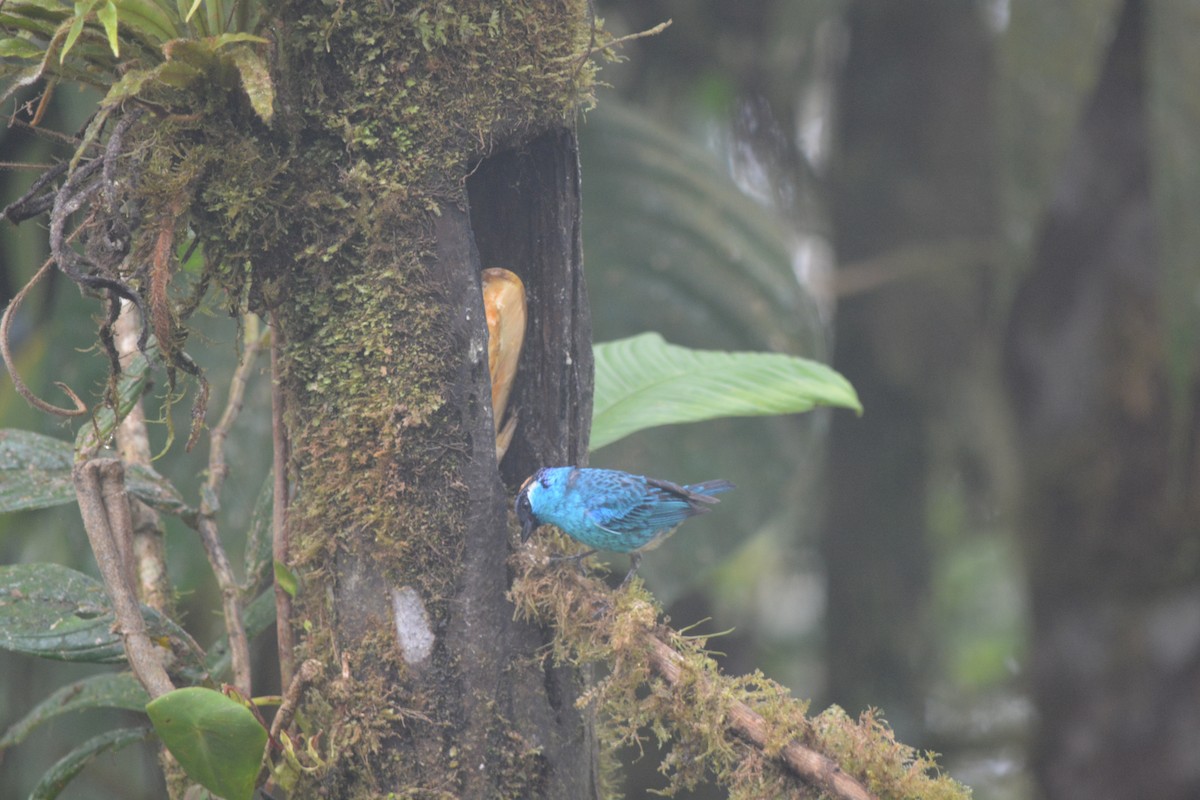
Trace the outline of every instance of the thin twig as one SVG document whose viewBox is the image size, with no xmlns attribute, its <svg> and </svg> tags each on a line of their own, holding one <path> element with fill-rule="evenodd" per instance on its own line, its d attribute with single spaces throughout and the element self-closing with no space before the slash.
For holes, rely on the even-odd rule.
<svg viewBox="0 0 1200 800">
<path fill-rule="evenodd" d="M 94 459 L 74 465 L 73 478 L 83 522 L 116 618 L 116 629 L 122 637 L 130 667 L 153 699 L 175 689 L 145 629 L 145 623 L 133 592 L 131 578 L 117 543 L 119 538 L 131 536 L 131 522 L 124 485 L 124 467 L 118 459 Z"/>
<path fill-rule="evenodd" d="M 674 22 L 671 18 L 649 29 L 643 31 L 630 34 L 614 39 L 599 46 L 591 48 L 586 55 L 589 57 L 594 54 L 613 47 L 621 45 L 629 41 L 654 36 L 660 34 Z"/>
<path fill-rule="evenodd" d="M 284 417 L 284 404 L 281 375 L 281 351 L 283 340 L 277 319 L 271 314 L 271 382 L 274 482 L 272 524 L 272 549 L 274 562 L 285 566 L 289 565 L 288 496 L 288 476 L 289 444 Z M 291 596 L 275 579 L 274 586 L 276 609 L 277 648 L 282 686 L 290 685 L 294 668 L 294 633 L 291 626 Z"/>
<path fill-rule="evenodd" d="M 35 126 L 29 122 L 14 117 L 10 122 L 10 127 L 16 127 L 28 130 L 37 135 L 50 139 L 54 139 L 60 142 L 76 147 L 79 143 L 79 137 L 46 128 Z"/>
<path fill-rule="evenodd" d="M 52 164 L 46 164 L 31 162 L 18 162 L 0 161 L 0 170 L 6 169 L 11 170 L 46 170 L 51 169 L 56 165 Z"/>
<path fill-rule="evenodd" d="M 48 259 L 23 288 L 13 297 L 0 320 L 0 353 L 14 385 L 15 390 L 32 405 L 42 411 L 59 416 L 70 417 L 85 415 L 88 411 L 86 404 L 63 382 L 54 382 L 58 387 L 67 394 L 75 405 L 75 409 L 61 408 L 38 398 L 25 384 L 18 373 L 10 351 L 10 330 L 13 317 L 26 295 L 39 280 L 47 273 L 54 263 L 53 259 Z"/>
<path fill-rule="evenodd" d="M 229 396 L 222 416 L 210 435 L 210 449 L 207 481 L 201 493 L 198 518 L 198 528 L 205 551 L 221 591 L 224 615 L 230 650 L 233 684 L 247 698 L 251 693 L 251 669 L 248 641 L 242 620 L 238 586 L 227 555 L 220 539 L 216 522 L 219 494 L 228 469 L 224 459 L 224 446 L 230 430 L 242 407 L 247 379 L 261 345 L 261 338 L 255 333 L 247 337 L 241 359 L 230 382 Z"/>
</svg>

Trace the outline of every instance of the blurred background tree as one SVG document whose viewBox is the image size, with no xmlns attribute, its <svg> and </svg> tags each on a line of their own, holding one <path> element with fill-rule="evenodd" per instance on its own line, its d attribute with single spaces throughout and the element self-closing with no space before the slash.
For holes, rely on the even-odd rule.
<svg viewBox="0 0 1200 800">
<path fill-rule="evenodd" d="M 815 705 L 880 706 L 905 743 L 943 752 L 948 770 L 983 798 L 1200 797 L 1200 539 L 1195 440 L 1200 182 L 1200 9 L 1178 0 L 919 0 L 902 4 L 847 0 L 597 0 L 596 13 L 617 36 L 674 20 L 665 33 L 630 42 L 602 77 L 612 85 L 582 122 L 585 244 L 596 341 L 657 329 L 677 344 L 728 349 L 775 349 L 829 360 L 855 384 L 867 413 L 710 423 L 653 431 L 596 452 L 591 462 L 690 481 L 723 476 L 740 484 L 718 514 L 696 521 L 642 568 L 679 625 L 710 617 L 729 671 L 763 670 Z M 47 350 L 71 385 L 102 382 L 103 359 L 70 353 L 91 338 L 90 307 L 53 284 L 42 291 L 55 314 L 16 336 L 30 385 L 49 385 Z M 71 508 L 0 519 L 0 561 L 69 561 L 69 540 L 22 535 L 47 523 L 77 529 Z M 77 672 L 1 655 L 0 725 Z M 156 771 L 149 757 L 134 748 L 107 758 L 65 797 L 137 797 L 130 775 Z M 51 724 L 2 763 L 0 795 L 24 796 L 46 764 L 63 753 Z M 38 231 L 2 227 L 5 300 L 38 262 Z M 173 575 L 185 609 L 215 606 L 197 542 L 183 530 L 168 531 L 170 549 L 194 552 L 195 575 Z M 266 473 L 266 415 L 247 412 L 232 443 L 249 476 Z M 0 394 L 0 424 L 58 433 L 6 388 Z M 12 128 L 3 132 L 4 160 L 30 160 L 40 141 Z M 628 770 L 627 797 L 663 784 L 649 756 Z M 233 481 L 224 506 L 248 521 L 258 485 Z M 77 129 L 69 93 L 57 93 L 54 129 Z M 231 350 L 205 357 L 214 386 L 234 367 Z M 5 172 L 3 202 L 21 194 L 29 179 Z M 169 454 L 160 469 L 171 478 L 193 467 Z"/>
</svg>

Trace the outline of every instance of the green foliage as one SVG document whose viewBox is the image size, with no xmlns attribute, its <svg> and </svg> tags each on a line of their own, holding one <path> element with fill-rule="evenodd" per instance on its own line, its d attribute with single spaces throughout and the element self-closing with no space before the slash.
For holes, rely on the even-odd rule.
<svg viewBox="0 0 1200 800">
<path fill-rule="evenodd" d="M 75 711 L 106 708 L 114 708 L 141 712 L 150 698 L 132 672 L 115 672 L 94 675 L 62 687 L 44 699 L 8 729 L 0 739 L 0 757 L 5 749 L 19 744 L 39 726 L 60 715 Z"/>
<path fill-rule="evenodd" d="M 201 687 L 187 687 L 160 696 L 147 705 L 146 710 L 161 740 L 191 778 L 215 794 L 228 800 L 251 800 L 267 740 L 267 732 L 247 707 L 219 692 Z"/>
<path fill-rule="evenodd" d="M 72 750 L 49 769 L 30 795 L 30 800 L 51 800 L 59 795 L 67 785 L 95 757 L 105 752 L 118 750 L 132 743 L 144 740 L 152 732 L 149 727 L 114 729 L 92 738 Z"/>
<path fill-rule="evenodd" d="M 0 513 L 31 509 L 46 508 L 75 502 L 76 498 L 72 478 L 72 469 L 76 454 L 70 443 L 28 431 L 13 429 L 0 429 Z M 138 465 L 128 465 L 126 477 L 126 487 L 129 493 L 156 509 L 185 516 L 194 513 L 173 485 L 151 468 Z M 96 429 L 89 427 L 82 430 L 90 432 Z"/>
<path fill-rule="evenodd" d="M 967 800 L 970 790 L 939 772 L 934 759 L 896 741 L 890 728 L 872 711 L 855 721 L 835 706 L 810 719 L 807 703 L 791 697 L 787 689 L 757 672 L 741 677 L 723 675 L 707 650 L 704 637 L 686 636 L 661 624 L 662 609 L 638 582 L 614 592 L 597 579 L 584 576 L 572 565 L 548 565 L 551 553 L 535 540 L 533 546 L 517 555 L 519 575 L 508 594 L 520 617 L 556 628 L 551 651 L 557 662 L 578 665 L 598 661 L 609 669 L 606 677 L 592 686 L 580 700 L 599 710 L 604 748 L 642 744 L 642 731 L 650 730 L 661 744 L 670 741 L 673 749 L 659 770 L 669 777 L 667 795 L 713 777 L 735 798 L 785 797 L 824 798 L 821 787 L 799 781 L 780 757 L 784 748 L 795 743 L 827 758 L 882 800 Z M 747 711 L 761 718 L 761 743 L 753 746 L 734 730 L 733 720 Z"/>
<path fill-rule="evenodd" d="M 86 575 L 58 564 L 18 564 L 0 566 L 0 648 L 29 655 L 66 661 L 96 663 L 120 663 L 125 657 L 122 636 L 113 630 L 114 618 L 106 591 L 101 583 Z M 143 607 L 142 611 L 150 637 L 186 659 L 185 664 L 194 669 L 203 668 L 189 638 L 173 621 L 151 609 Z"/>
<path fill-rule="evenodd" d="M 777 353 L 734 353 L 694 350 L 672 345 L 653 332 L 627 339 L 595 345 L 595 387 L 591 440 L 591 449 L 597 449 L 645 428 L 724 417 L 777 415 L 807 411 L 820 404 L 862 410 L 853 388 L 841 375 L 825 365 L 806 359 Z"/>
<path fill-rule="evenodd" d="M 167 0 L 87 0 L 73 4 L 60 0 L 11 0 L 0 7 L 0 53 L 7 59 L 0 63 L 0 78 L 10 79 L 2 99 L 6 99 L 18 89 L 45 80 L 78 83 L 107 90 L 98 115 L 82 145 L 87 146 L 99 132 L 108 113 L 128 99 L 137 97 L 160 107 L 164 101 L 163 92 L 184 92 L 199 96 L 215 87 L 242 91 L 263 123 L 271 121 L 275 93 L 261 48 L 268 40 L 251 34 L 260 19 L 260 4 L 247 0 L 229 6 L 222 0 L 196 0 L 184 17 L 179 6 Z M 195 14 L 203 1 L 207 14 Z"/>
</svg>

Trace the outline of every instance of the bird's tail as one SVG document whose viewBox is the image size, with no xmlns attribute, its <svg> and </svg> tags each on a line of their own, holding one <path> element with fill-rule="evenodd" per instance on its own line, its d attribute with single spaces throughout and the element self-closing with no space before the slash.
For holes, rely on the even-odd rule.
<svg viewBox="0 0 1200 800">
<path fill-rule="evenodd" d="M 708 496 L 717 494 L 737 488 L 731 481 L 719 480 L 711 480 L 696 484 L 686 485 L 683 488 L 693 493 Z"/>
</svg>

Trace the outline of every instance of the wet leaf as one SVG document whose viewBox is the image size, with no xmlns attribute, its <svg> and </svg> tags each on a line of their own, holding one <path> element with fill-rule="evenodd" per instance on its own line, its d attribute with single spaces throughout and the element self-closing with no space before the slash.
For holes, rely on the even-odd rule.
<svg viewBox="0 0 1200 800">
<path fill-rule="evenodd" d="M 14 429 L 0 430 L 0 512 L 45 508 L 75 502 L 75 492 L 71 474 L 74 457 L 73 449 L 70 443 L 32 432 Z"/>
<path fill-rule="evenodd" d="M 97 756 L 105 752 L 119 750 L 132 743 L 143 740 L 152 733 L 149 727 L 115 729 L 94 737 L 73 750 L 57 762 L 47 771 L 29 796 L 31 800 L 51 800 L 59 795 L 72 779 Z"/>
<path fill-rule="evenodd" d="M 147 705 L 146 710 L 160 738 L 191 779 L 227 800 L 251 800 L 268 734 L 248 708 L 216 691 L 200 687 L 187 687 L 162 695 Z"/>
<path fill-rule="evenodd" d="M 15 429 L 0 430 L 0 513 L 20 510 L 44 508 L 72 503 L 76 500 L 72 474 L 74 454 L 71 443 L 32 432 Z M 126 469 L 126 487 L 129 493 L 158 510 L 179 515 L 194 513 L 174 486 L 150 466 L 132 465 Z"/>
<path fill-rule="evenodd" d="M 0 649 L 57 660 L 96 663 L 117 663 L 125 660 L 122 638 L 113 631 L 114 619 L 107 594 L 102 584 L 94 578 L 61 565 L 32 563 L 0 566 Z M 154 610 L 141 607 L 151 639 L 162 642 L 187 642 L 187 637 L 177 625 Z"/>
<path fill-rule="evenodd" d="M 71 712 L 91 709 L 112 708 L 136 711 L 142 711 L 151 698 L 131 672 L 111 672 L 91 676 L 62 687 L 44 699 L 9 728 L 0 739 L 0 752 L 21 742 L 40 725 L 58 716 Z"/>
</svg>

